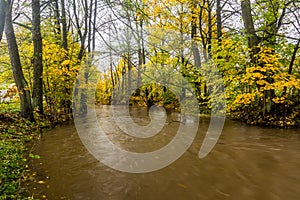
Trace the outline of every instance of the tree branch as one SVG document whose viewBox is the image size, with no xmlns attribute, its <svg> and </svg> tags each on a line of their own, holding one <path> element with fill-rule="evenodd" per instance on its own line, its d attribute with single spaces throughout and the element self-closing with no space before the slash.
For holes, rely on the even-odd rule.
<svg viewBox="0 0 300 200">
<path fill-rule="evenodd" d="M 15 24 L 22 27 L 31 31 L 31 27 L 27 25 L 14 21 L 13 24 Z"/>
</svg>

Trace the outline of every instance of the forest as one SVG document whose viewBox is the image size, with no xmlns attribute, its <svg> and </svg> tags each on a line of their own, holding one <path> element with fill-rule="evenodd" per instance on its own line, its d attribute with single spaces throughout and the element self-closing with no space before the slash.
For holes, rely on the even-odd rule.
<svg viewBox="0 0 300 200">
<path fill-rule="evenodd" d="M 1 23 L 1 67 L 1 89 L 6 90 L 14 82 L 20 98 L 15 98 L 20 104 L 21 115 L 34 122 L 34 113 L 48 116 L 54 124 L 71 119 L 73 89 L 75 93 L 82 89 L 95 86 L 87 84 L 90 75 L 98 77 L 95 100 L 99 104 L 110 104 L 114 88 L 118 87 L 123 95 L 130 93 L 131 103 L 146 106 L 158 104 L 173 108 L 178 107 L 179 98 L 185 98 L 188 89 L 182 86 L 180 97 L 175 95 L 161 82 L 154 82 L 155 78 L 163 79 L 175 88 L 180 81 L 173 78 L 172 83 L 168 79 L 173 72 L 183 77 L 191 85 L 199 103 L 201 112 L 209 113 L 212 108 L 213 87 L 221 84 L 225 88 L 226 112 L 230 117 L 239 119 L 251 124 L 284 127 L 299 126 L 299 45 L 300 37 L 299 2 L 290 0 L 266 1 L 180 1 L 167 1 L 39 1 L 27 2 L 1 1 L 2 14 Z M 79 70 L 84 70 L 81 77 L 77 77 L 77 90 L 73 87 Z M 218 74 L 219 78 L 214 78 L 213 74 Z M 84 104 L 80 109 L 84 112 Z"/>
<path fill-rule="evenodd" d="M 102 105 L 121 104 L 149 107 L 157 105 L 180 112 L 180 104 L 183 100 L 188 103 L 192 96 L 196 97 L 198 104 L 190 109 L 199 109 L 202 114 L 209 114 L 215 110 L 219 113 L 225 114 L 229 118 L 239 120 L 251 125 L 286 128 L 300 127 L 300 2 L 296 0 L 112 0 L 0 0 L 0 92 L 1 101 L 0 105 L 1 155 L 13 153 L 17 155 L 26 151 L 27 143 L 38 136 L 33 133 L 72 120 L 73 115 L 87 113 L 88 100 L 93 103 Z M 18 178 L 22 170 L 8 178 L 1 177 L 0 190 L 2 197 L 14 197 L 18 188 Z M 17 167 L 5 162 L 0 166 L 1 174 L 10 174 L 13 170 L 22 168 L 26 159 L 13 157 L 18 163 Z M 74 97 L 79 98 L 80 106 L 74 106 Z M 92 99 L 87 99 L 89 91 L 94 91 Z M 11 180 L 12 184 L 6 184 L 5 179 Z M 6 150 L 5 146 L 17 149 Z M 18 122 L 25 126 L 18 127 Z M 27 133 L 26 138 L 20 135 Z M 11 140 L 8 145 L 6 138 Z M 8 156 L 7 160 L 13 159 Z"/>
</svg>

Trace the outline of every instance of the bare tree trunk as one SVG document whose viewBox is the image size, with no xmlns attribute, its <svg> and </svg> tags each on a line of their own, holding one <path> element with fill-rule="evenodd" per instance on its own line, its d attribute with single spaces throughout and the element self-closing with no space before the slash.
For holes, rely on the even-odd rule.
<svg viewBox="0 0 300 200">
<path fill-rule="evenodd" d="M 12 1 L 10 0 L 6 0 L 8 1 L 4 1 L 6 5 L 5 26 L 5 33 L 7 40 L 10 57 L 14 79 L 19 92 L 20 100 L 20 108 L 22 117 L 29 119 L 30 121 L 34 121 L 33 111 L 32 108 L 30 92 L 22 70 L 19 53 L 13 26 L 12 19 Z"/>
<path fill-rule="evenodd" d="M 33 64 L 34 68 L 33 89 L 33 108 L 37 108 L 42 115 L 43 113 L 43 83 L 42 76 L 43 72 L 42 57 L 42 41 L 40 27 L 40 0 L 32 0 L 32 38 L 34 46 L 34 60 Z"/>
<path fill-rule="evenodd" d="M 212 25 L 213 27 L 212 18 L 212 6 L 210 1 L 208 1 L 208 14 L 207 12 L 208 16 L 208 29 L 207 44 L 208 54 L 210 60 L 212 56 Z"/>
<path fill-rule="evenodd" d="M 111 58 L 110 61 L 110 72 L 111 76 L 112 88 L 115 89 L 115 82 L 114 77 L 113 64 Z"/>
<path fill-rule="evenodd" d="M 216 21 L 217 19 L 217 32 L 218 44 L 220 47 L 222 40 L 222 17 L 221 13 L 222 11 L 221 4 L 221 0 L 217 0 L 216 2 L 217 6 L 216 13 L 217 17 Z"/>
<path fill-rule="evenodd" d="M 75 13 L 74 11 L 74 21 L 76 30 L 79 37 L 80 43 L 80 48 L 79 52 L 77 56 L 78 61 L 81 62 L 84 56 L 85 52 L 85 44 L 88 32 L 88 10 L 89 12 L 87 0 L 83 0 L 85 1 L 81 1 L 83 10 L 84 10 L 83 20 L 83 24 L 81 24 L 79 16 L 76 11 Z M 85 92 L 83 88 L 79 90 L 78 87 L 80 84 L 84 84 L 82 83 L 77 78 L 74 84 L 78 86 L 76 87 L 75 88 L 73 97 L 74 96 L 79 96 L 80 94 L 80 107 L 78 108 L 75 107 L 75 104 L 73 104 L 73 113 L 82 112 L 82 107 L 84 107 L 83 109 L 84 111 L 86 107 L 86 100 L 84 95 L 81 94 Z M 72 0 L 73 10 L 75 11 L 78 9 L 77 6 L 77 2 L 76 0 Z"/>
<path fill-rule="evenodd" d="M 0 41 L 2 40 L 3 32 L 4 32 L 5 20 L 5 13 L 6 9 L 5 8 L 5 4 L 4 0 L 0 0 Z"/>
<path fill-rule="evenodd" d="M 92 40 L 92 32 L 93 34 L 92 27 L 93 29 L 92 22 L 93 6 L 93 0 L 90 0 L 90 5 L 87 7 L 89 7 L 88 18 L 88 33 L 87 37 L 88 39 L 87 44 L 88 42 L 87 47 L 89 55 L 89 57 L 93 55 L 91 53 L 92 51 L 92 44 L 91 46 L 92 42 L 91 44 Z"/>
<path fill-rule="evenodd" d="M 256 34 L 254 26 L 253 18 L 251 12 L 251 4 L 250 0 L 243 0 L 241 1 L 242 13 L 242 17 L 244 24 L 244 25 L 248 39 L 248 47 L 252 50 L 251 55 L 250 55 L 253 62 L 254 62 L 254 58 L 253 56 L 258 53 L 258 49 L 256 48 L 259 43 L 259 40 L 257 35 Z"/>
<path fill-rule="evenodd" d="M 68 51 L 68 47 L 67 34 L 67 28 L 66 13 L 65 4 L 65 0 L 61 0 L 61 6 L 62 12 L 61 10 L 62 19 L 61 17 L 62 31 L 62 47 L 67 51 Z"/>
<path fill-rule="evenodd" d="M 122 69 L 122 83 L 121 87 L 122 97 L 125 93 L 125 87 L 126 83 L 125 85 L 126 75 L 126 66 L 124 65 Z M 126 60 L 123 56 L 124 62 Z"/>
<path fill-rule="evenodd" d="M 203 23 L 202 19 L 203 21 L 203 13 L 205 9 L 204 10 L 205 4 L 204 6 L 205 2 L 204 1 L 203 5 L 200 5 L 199 18 L 199 31 L 202 43 L 202 48 L 204 60 L 207 62 L 208 61 L 207 50 L 207 45 L 206 34 L 204 32 L 204 28 L 202 24 Z"/>
<path fill-rule="evenodd" d="M 67 35 L 68 31 L 66 14 L 65 1 L 66 0 L 62 0 L 60 1 L 61 5 L 61 18 L 60 20 L 62 29 L 61 40 L 61 44 L 63 49 L 66 50 L 67 53 L 66 58 L 67 60 L 68 52 L 68 40 Z M 68 100 L 63 100 L 63 104 L 64 110 L 66 114 L 70 114 L 72 111 L 71 104 L 72 106 L 71 100 L 67 99 Z M 65 87 L 63 88 L 64 92 L 68 95 L 71 95 L 71 91 L 70 88 Z M 66 81 L 70 81 L 70 77 L 68 73 L 66 73 L 64 74 Z M 69 71 L 70 67 L 69 65 L 66 65 L 67 71 Z"/>
<path fill-rule="evenodd" d="M 196 18 L 194 15 L 195 15 L 194 10 L 196 7 L 195 3 L 193 0 L 192 7 L 192 16 L 191 29 L 192 27 L 191 33 L 192 45 L 192 49 L 194 60 L 194 64 L 198 70 L 201 66 L 201 61 L 199 49 L 198 50 L 197 43 L 195 41 L 197 35 L 197 31 Z M 181 25 L 180 30 L 182 34 L 183 31 L 183 26 L 181 23 L 180 27 Z M 183 8 L 181 8 L 181 9 L 183 13 Z M 181 20 L 180 20 L 181 22 L 183 21 Z"/>
<path fill-rule="evenodd" d="M 82 35 L 81 28 L 82 28 L 79 21 L 78 21 L 79 19 L 76 20 L 78 32 L 80 37 L 80 42 L 81 42 L 80 46 L 80 50 L 78 56 L 78 60 L 82 60 L 83 57 L 85 53 L 85 44 L 88 32 L 88 5 L 87 0 L 85 0 L 84 3 L 83 7 L 85 12 L 84 17 L 84 27 L 83 29 L 84 31 Z M 75 2 L 74 0 L 74 4 L 76 4 Z"/>
<path fill-rule="evenodd" d="M 85 53 L 85 44 L 88 32 L 88 12 L 89 12 L 87 0 L 83 0 L 85 1 L 82 1 L 82 6 L 84 10 L 83 23 L 82 25 L 79 18 L 77 12 L 74 12 L 74 21 L 79 38 L 80 42 L 80 49 L 77 57 L 80 62 L 82 60 Z M 73 0 L 72 2 L 73 6 L 73 10 L 75 11 L 78 9 L 77 6 L 76 0 Z"/>
<path fill-rule="evenodd" d="M 297 52 L 299 48 L 300 44 L 300 39 L 298 39 L 298 41 L 295 47 L 294 48 L 293 54 L 289 65 L 289 69 L 288 73 L 291 74 L 292 74 L 292 71 L 294 63 L 296 58 Z"/>
<path fill-rule="evenodd" d="M 85 40 L 87 36 L 87 44 L 88 54 L 85 62 L 84 73 L 84 84 L 87 86 L 82 90 L 81 97 L 81 103 L 80 108 L 81 114 L 87 114 L 88 109 L 87 108 L 87 101 L 88 83 L 89 73 L 92 63 L 93 56 L 92 47 L 92 39 L 91 39 L 93 31 L 92 32 L 93 24 L 92 26 L 93 6 L 93 0 L 89 0 L 90 4 L 89 5 L 87 0 L 84 1 L 85 13 L 84 17 L 85 27 L 87 27 L 87 30 L 85 30 Z"/>
<path fill-rule="evenodd" d="M 97 18 L 97 14 L 98 8 L 97 10 L 98 5 L 98 1 L 96 0 L 94 4 L 94 12 L 93 23 L 92 38 L 92 51 L 95 51 L 96 45 L 96 32 L 97 26 L 96 28 Z"/>
<path fill-rule="evenodd" d="M 128 75 L 127 79 L 128 77 L 127 81 L 128 79 L 127 88 L 127 94 L 131 95 L 131 91 L 132 75 L 132 64 L 130 52 L 128 52 L 127 56 L 128 64 L 127 62 L 128 67 L 127 65 L 128 69 Z"/>
<path fill-rule="evenodd" d="M 144 62 L 143 57 L 144 59 L 143 53 L 143 49 L 142 51 L 143 45 L 143 19 L 140 19 L 140 21 L 136 23 L 136 28 L 138 32 L 137 45 L 138 43 L 138 58 L 137 75 L 137 89 L 135 93 L 136 96 L 140 95 L 140 90 L 142 79 L 142 75 L 141 77 L 142 71 L 142 67 Z"/>
<path fill-rule="evenodd" d="M 180 52 L 181 68 L 186 67 L 185 64 L 184 54 L 184 50 L 183 46 L 184 40 L 183 26 L 181 22 L 180 26 Z M 180 101 L 183 101 L 186 97 L 186 89 L 184 83 L 184 81 L 182 81 L 181 86 L 182 86 L 181 89 Z M 197 62 L 196 64 L 197 60 L 196 62 L 197 59 L 195 53 L 194 55 L 195 63 L 196 67 L 198 67 Z M 193 47 L 193 42 L 192 44 L 192 49 Z M 181 21 L 182 23 L 182 20 L 180 20 Z M 200 60 L 200 55 L 199 58 Z"/>
<path fill-rule="evenodd" d="M 59 7 L 58 0 L 54 0 L 54 5 L 55 9 L 54 7 L 55 19 L 55 23 L 54 21 L 55 25 L 55 30 L 54 30 L 57 36 L 59 36 L 61 32 L 60 21 L 60 16 Z"/>
<path fill-rule="evenodd" d="M 115 83 L 114 76 L 113 65 L 112 52 L 112 48 L 109 48 L 109 52 L 110 68 L 111 80 L 112 84 L 112 88 L 114 91 L 115 87 Z M 112 45 L 111 36 L 111 27 L 110 24 L 108 28 L 109 30 L 109 36 L 108 34 L 109 39 L 109 43 L 110 47 Z M 112 99 L 114 99 L 113 97 Z M 117 80 L 116 81 L 117 83 Z M 114 96 L 114 93 L 113 94 Z"/>
</svg>

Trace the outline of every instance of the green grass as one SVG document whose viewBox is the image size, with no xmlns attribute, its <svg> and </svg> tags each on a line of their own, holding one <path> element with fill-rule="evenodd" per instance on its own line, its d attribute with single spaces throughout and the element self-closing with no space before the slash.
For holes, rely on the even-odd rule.
<svg viewBox="0 0 300 200">
<path fill-rule="evenodd" d="M 29 157 L 30 150 L 33 144 L 33 142 L 37 141 L 38 134 L 36 133 L 37 125 L 21 118 L 16 105 L 19 105 L 16 103 L 12 103 L 10 104 L 0 104 L 1 109 L 0 114 L 0 156 L 1 160 L 0 165 L 0 199 L 26 199 L 25 194 L 19 191 L 25 191 L 21 188 L 21 184 L 24 180 L 25 175 L 22 173 L 28 168 L 27 161 Z"/>
<path fill-rule="evenodd" d="M 0 103 L 0 113 L 9 112 L 15 112 L 20 111 L 20 106 L 19 101 L 15 100 L 12 101 L 8 103 Z"/>
</svg>

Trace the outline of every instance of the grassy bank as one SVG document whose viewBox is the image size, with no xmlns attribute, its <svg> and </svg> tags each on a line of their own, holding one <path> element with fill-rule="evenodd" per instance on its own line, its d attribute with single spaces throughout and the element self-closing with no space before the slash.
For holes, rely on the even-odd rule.
<svg viewBox="0 0 300 200">
<path fill-rule="evenodd" d="M 2 112 L 0 115 L 0 133 L 1 131 L 0 140 L 0 155 L 1 159 L 0 168 L 0 199 L 8 199 L 25 198 L 25 189 L 21 188 L 21 184 L 27 176 L 23 175 L 28 168 L 27 162 L 29 158 L 30 151 L 34 143 L 38 139 L 37 129 L 36 125 L 28 121 L 21 119 L 18 112 Z"/>
<path fill-rule="evenodd" d="M 43 122 L 39 122 L 33 123 L 22 118 L 20 116 L 18 109 L 18 103 L 12 103 L 8 104 L 0 104 L 0 155 L 1 159 L 0 166 L 0 199 L 31 199 L 24 182 L 35 181 L 33 176 L 34 172 L 30 172 L 28 165 L 29 159 L 38 159 L 38 155 L 33 155 L 31 152 L 39 138 L 42 129 L 48 126 Z"/>
</svg>

